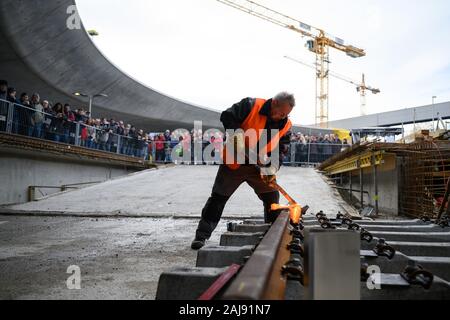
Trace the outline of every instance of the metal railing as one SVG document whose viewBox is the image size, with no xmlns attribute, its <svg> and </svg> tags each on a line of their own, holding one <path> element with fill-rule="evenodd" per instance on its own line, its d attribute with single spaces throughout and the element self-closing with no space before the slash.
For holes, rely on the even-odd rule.
<svg viewBox="0 0 450 320">
<path fill-rule="evenodd" d="M 295 166 L 315 166 L 331 158 L 337 154 L 341 153 L 345 149 L 351 147 L 345 144 L 339 143 L 334 143 L 330 141 L 323 141 L 321 142 L 304 143 L 298 142 L 292 142 L 286 155 L 283 160 L 284 165 Z"/>
<path fill-rule="evenodd" d="M 205 150 L 211 143 L 215 144 L 214 153 L 219 154 L 223 143 L 200 141 L 189 137 L 183 141 L 172 139 L 168 142 L 165 138 L 146 139 L 135 132 L 124 135 L 116 133 L 119 131 L 123 132 L 124 128 L 104 123 L 96 126 L 91 126 L 86 124 L 87 117 L 80 121 L 70 121 L 65 113 L 52 114 L 41 111 L 29 106 L 24 106 L 16 102 L 10 102 L 0 99 L 0 131 L 83 147 L 133 157 L 141 158 L 152 163 L 173 163 L 172 155 L 174 151 L 178 155 L 190 153 L 189 161 L 184 160 L 181 164 L 211 165 L 220 163 L 217 161 L 206 161 L 203 157 Z M 349 146 L 341 143 L 334 143 L 330 141 L 303 143 L 293 141 L 289 147 L 288 151 L 283 160 L 283 165 L 294 166 L 315 166 L 325 161 Z M 194 144 L 198 144 L 201 153 L 194 152 Z"/>
<path fill-rule="evenodd" d="M 147 159 L 152 152 L 148 150 L 149 142 L 145 140 L 136 133 L 132 133 L 127 136 L 117 134 L 118 127 L 106 124 L 102 124 L 98 126 L 90 126 L 85 123 L 86 117 L 81 121 L 72 121 L 68 119 L 67 114 L 62 113 L 56 114 L 52 114 L 41 111 L 29 106 L 25 106 L 15 102 L 11 102 L 0 99 L 0 131 L 3 132 L 36 138 L 98 150 L 113 153 Z"/>
<path fill-rule="evenodd" d="M 36 197 L 36 192 L 39 191 L 41 197 L 45 197 L 48 195 L 43 193 L 42 194 L 42 189 L 59 190 L 60 192 L 64 192 L 68 190 L 75 189 L 75 190 L 80 188 L 81 187 L 101 183 L 101 181 L 95 181 L 97 182 L 78 183 L 74 184 L 70 184 L 58 186 L 29 186 L 28 189 L 28 201 L 31 202 L 35 201 L 39 198 Z"/>
</svg>

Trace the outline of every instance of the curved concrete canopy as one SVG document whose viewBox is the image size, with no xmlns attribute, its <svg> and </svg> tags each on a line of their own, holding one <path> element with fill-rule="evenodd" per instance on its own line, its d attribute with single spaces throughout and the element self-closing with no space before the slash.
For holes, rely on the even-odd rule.
<svg viewBox="0 0 450 320">
<path fill-rule="evenodd" d="M 75 4 L 75 0 L 1 0 L 0 5 L 0 79 L 7 79 L 19 92 L 39 92 L 41 96 L 54 102 L 68 102 L 76 106 L 87 105 L 86 100 L 75 98 L 72 93 L 78 91 L 90 94 L 105 93 L 110 97 L 95 99 L 93 110 L 94 117 L 103 117 L 120 119 L 150 131 L 181 128 L 192 128 L 195 121 L 203 121 L 204 127 L 222 128 L 219 118 L 219 112 L 186 103 L 165 95 L 145 86 L 124 73 L 105 58 L 92 41 L 83 26 L 79 29 L 71 30 L 67 27 L 68 7 Z"/>
</svg>

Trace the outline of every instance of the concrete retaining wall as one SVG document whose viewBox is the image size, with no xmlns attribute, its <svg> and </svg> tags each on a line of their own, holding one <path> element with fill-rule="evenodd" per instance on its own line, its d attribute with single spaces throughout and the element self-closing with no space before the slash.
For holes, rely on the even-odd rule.
<svg viewBox="0 0 450 320">
<path fill-rule="evenodd" d="M 399 159 L 395 159 L 395 164 L 391 164 L 387 166 L 383 166 L 378 169 L 378 186 L 379 208 L 380 213 L 397 216 L 399 213 L 399 191 L 401 187 L 401 168 L 396 164 L 399 163 Z M 363 178 L 364 190 L 369 193 L 364 193 L 364 204 L 365 206 L 369 205 L 373 207 L 375 206 L 375 189 L 373 173 L 371 168 L 364 170 Z M 359 173 L 358 175 L 355 171 L 352 179 L 353 186 L 353 190 L 360 190 Z M 353 192 L 354 197 L 359 200 L 360 198 L 360 192 Z M 349 188 L 348 178 L 346 178 L 345 188 Z"/>
<path fill-rule="evenodd" d="M 0 205 L 12 204 L 16 204 L 28 202 L 28 186 L 58 186 L 81 183 L 94 182 L 103 182 L 110 179 L 126 175 L 138 171 L 135 169 L 111 165 L 90 160 L 83 160 L 72 157 L 45 154 L 37 152 L 8 149 L 0 149 L 0 175 L 1 179 L 0 190 Z M 62 191 L 58 189 L 39 189 L 36 193 L 36 198 Z"/>
</svg>

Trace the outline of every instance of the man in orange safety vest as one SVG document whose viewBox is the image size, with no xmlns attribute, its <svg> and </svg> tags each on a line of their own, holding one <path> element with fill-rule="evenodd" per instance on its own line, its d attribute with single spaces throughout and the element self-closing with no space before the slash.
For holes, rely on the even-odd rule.
<svg viewBox="0 0 450 320">
<path fill-rule="evenodd" d="M 290 143 L 292 123 L 289 119 L 289 115 L 295 106 L 295 99 L 293 95 L 286 92 L 282 92 L 270 100 L 250 98 L 244 99 L 221 114 L 221 121 L 228 134 L 228 138 L 222 153 L 223 164 L 220 165 L 211 196 L 202 211 L 202 217 L 197 229 L 195 238 L 191 245 L 192 249 L 197 250 L 203 247 L 212 234 L 219 222 L 226 204 L 235 191 L 245 182 L 252 187 L 264 205 L 264 215 L 266 224 L 276 221 L 276 215 L 270 211 L 271 205 L 279 203 L 280 193 L 268 184 L 275 179 L 281 165 L 283 156 L 287 151 Z"/>
</svg>

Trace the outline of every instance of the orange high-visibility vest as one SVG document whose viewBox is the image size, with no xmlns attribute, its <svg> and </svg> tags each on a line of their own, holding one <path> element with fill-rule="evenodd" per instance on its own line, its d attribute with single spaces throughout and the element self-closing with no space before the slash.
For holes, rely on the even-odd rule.
<svg viewBox="0 0 450 320">
<path fill-rule="evenodd" d="M 241 129 L 245 132 L 251 129 L 255 130 L 258 134 L 257 141 L 253 141 L 255 140 L 251 138 L 249 144 L 246 140 L 246 147 L 251 148 L 255 148 L 259 142 L 262 136 L 263 132 L 266 128 L 267 116 L 261 115 L 260 112 L 267 100 L 261 99 L 256 99 L 253 107 L 251 112 L 244 122 L 241 125 Z M 275 135 L 267 145 L 261 152 L 262 154 L 266 154 L 275 150 L 278 146 L 281 138 L 287 134 L 292 127 L 292 123 L 289 119 L 284 128 L 279 131 L 277 135 Z M 227 157 L 227 149 L 225 143 L 222 153 L 222 157 L 223 161 L 230 169 L 235 170 L 239 169 L 241 165 L 237 163 L 236 158 L 234 163 L 226 163 Z"/>
</svg>

